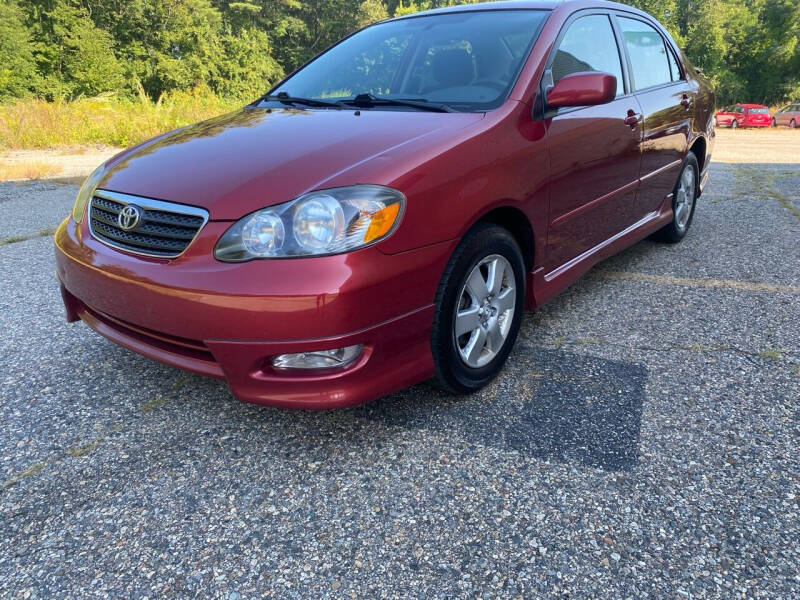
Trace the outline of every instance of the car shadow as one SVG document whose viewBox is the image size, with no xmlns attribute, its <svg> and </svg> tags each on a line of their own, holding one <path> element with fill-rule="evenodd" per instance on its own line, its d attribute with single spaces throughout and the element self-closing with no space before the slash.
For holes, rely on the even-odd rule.
<svg viewBox="0 0 800 600">
<path fill-rule="evenodd" d="M 612 471 L 630 470 L 636 463 L 648 372 L 644 366 L 521 344 L 512 356 L 500 377 L 485 390 L 466 398 L 454 398 L 425 383 L 353 410 L 367 418 L 392 426 L 457 433 L 472 442 L 547 460 L 567 461 Z"/>
</svg>

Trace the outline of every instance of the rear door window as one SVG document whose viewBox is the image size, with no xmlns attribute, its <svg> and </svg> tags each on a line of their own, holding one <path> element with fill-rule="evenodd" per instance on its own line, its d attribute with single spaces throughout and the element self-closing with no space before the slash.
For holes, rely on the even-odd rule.
<svg viewBox="0 0 800 600">
<path fill-rule="evenodd" d="M 639 90 L 673 82 L 673 78 L 667 50 L 664 39 L 657 30 L 645 22 L 625 17 L 619 17 L 620 28 L 630 57 L 634 87 Z"/>
</svg>

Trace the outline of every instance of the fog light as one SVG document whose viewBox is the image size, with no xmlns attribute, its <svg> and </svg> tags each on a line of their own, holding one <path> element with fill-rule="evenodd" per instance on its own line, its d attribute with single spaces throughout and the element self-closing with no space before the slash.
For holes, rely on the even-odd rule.
<svg viewBox="0 0 800 600">
<path fill-rule="evenodd" d="M 303 353 L 287 354 L 278 355 L 272 358 L 272 364 L 275 368 L 282 369 L 327 369 L 344 367 L 350 364 L 360 356 L 363 350 L 363 345 L 355 345 L 344 348 L 329 350 L 312 351 Z"/>
</svg>

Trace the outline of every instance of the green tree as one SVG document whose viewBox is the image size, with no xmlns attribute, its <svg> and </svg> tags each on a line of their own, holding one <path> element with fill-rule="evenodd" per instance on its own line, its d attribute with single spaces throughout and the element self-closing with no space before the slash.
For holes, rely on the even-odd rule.
<svg viewBox="0 0 800 600">
<path fill-rule="evenodd" d="M 357 27 L 363 27 L 376 22 L 384 20 L 388 18 L 388 12 L 384 3 L 380 0 L 364 0 L 359 7 L 357 15 Z"/>
<path fill-rule="evenodd" d="M 140 86 L 154 99 L 166 92 L 205 87 L 223 96 L 247 99 L 268 88 L 272 83 L 357 28 L 385 18 L 479 0 L 24 0 L 0 0 L 0 99 L 35 93 L 48 98 L 113 91 L 124 94 L 134 93 Z M 717 89 L 720 103 L 749 100 L 773 104 L 800 96 L 800 2 L 796 0 L 623 0 L 652 14 L 660 20 L 694 63 L 702 68 Z"/>
<path fill-rule="evenodd" d="M 222 39 L 223 54 L 209 83 L 213 90 L 221 96 L 246 100 L 253 100 L 262 94 L 283 76 L 283 70 L 270 53 L 270 44 L 266 33 L 250 26 L 235 33 L 228 33 Z"/>
<path fill-rule="evenodd" d="M 102 92 L 119 90 L 124 87 L 123 70 L 113 51 L 113 41 L 109 33 L 96 27 L 92 21 L 87 10 L 66 0 L 31 0 L 27 3 L 29 26 L 38 70 L 43 80 L 44 95 L 48 97 L 86 95 L 94 95 Z"/>
<path fill-rule="evenodd" d="M 405 16 L 403 15 L 413 14 L 429 8 L 428 4 L 424 2 L 418 4 L 413 0 L 407 0 L 407 2 L 400 0 L 400 1 L 395 8 L 393 13 L 395 17 Z"/>
<path fill-rule="evenodd" d="M 36 62 L 34 58 L 34 49 L 29 36 L 29 32 L 23 21 L 23 14 L 16 2 L 12 0 L 0 0 L 0 100 L 26 96 L 37 90 L 39 78 Z"/>
</svg>

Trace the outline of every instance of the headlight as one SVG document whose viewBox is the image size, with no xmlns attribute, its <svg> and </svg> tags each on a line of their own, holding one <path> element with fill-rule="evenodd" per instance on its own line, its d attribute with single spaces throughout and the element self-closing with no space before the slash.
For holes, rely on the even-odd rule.
<svg viewBox="0 0 800 600">
<path fill-rule="evenodd" d="M 74 204 L 72 212 L 72 217 L 76 223 L 81 223 L 83 219 L 86 209 L 86 205 L 91 198 L 105 173 L 104 165 L 101 165 L 85 180 L 79 191 Z"/>
<path fill-rule="evenodd" d="M 263 258 L 285 258 L 344 253 L 375 243 L 393 232 L 400 220 L 405 204 L 405 196 L 397 190 L 377 185 L 358 185 L 309 193 L 293 201 L 258 211 L 239 220 L 222 236 L 215 249 L 215 258 L 228 262 L 241 262 Z"/>
</svg>

